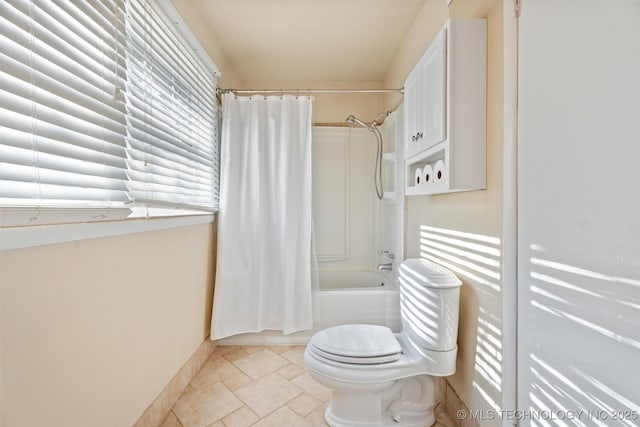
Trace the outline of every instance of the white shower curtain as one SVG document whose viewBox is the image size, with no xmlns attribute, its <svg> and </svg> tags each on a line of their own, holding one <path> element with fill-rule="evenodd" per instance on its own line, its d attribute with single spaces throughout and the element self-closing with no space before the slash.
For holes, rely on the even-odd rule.
<svg viewBox="0 0 640 427">
<path fill-rule="evenodd" d="M 237 334 L 267 330 L 281 330 L 285 334 L 312 328 L 311 251 L 312 220 L 311 183 L 311 112 L 312 101 L 309 97 L 273 96 L 237 97 L 228 93 L 223 100 L 223 117 L 221 145 L 221 180 L 216 277 L 212 319 L 211 338 L 218 339 Z"/>
</svg>

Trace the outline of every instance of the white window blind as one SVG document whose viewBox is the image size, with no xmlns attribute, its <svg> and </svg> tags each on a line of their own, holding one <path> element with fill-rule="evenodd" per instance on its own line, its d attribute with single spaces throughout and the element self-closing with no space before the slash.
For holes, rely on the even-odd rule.
<svg viewBox="0 0 640 427">
<path fill-rule="evenodd" d="M 124 27 L 121 1 L 107 1 L 86 2 L 20 1 L 2 1 L 0 21 L 0 138 L 0 203 L 4 206 L 70 207 L 76 208 L 121 207 L 128 201 L 125 169 L 126 159 L 124 132 L 126 122 L 123 102 L 113 100 L 115 87 L 124 80 Z"/>
<path fill-rule="evenodd" d="M 0 6 L 0 214 L 0 226 L 36 222 L 53 208 L 66 213 L 70 221 L 117 218 L 129 215 L 131 206 L 160 207 L 168 206 L 209 211 L 217 209 L 217 127 L 214 79 L 199 63 L 147 0 L 30 1 L 26 0 L 1 1 Z M 28 214 L 28 221 L 7 214 L 8 208 L 34 208 L 36 215 Z"/>
<path fill-rule="evenodd" d="M 125 87 L 127 114 L 127 159 L 130 195 L 135 202 L 153 206 L 178 206 L 184 208 L 215 209 L 217 204 L 218 172 L 217 160 L 218 156 L 216 106 L 214 81 L 208 70 L 194 57 L 169 28 L 148 0 L 128 0 L 126 4 L 127 16 L 127 81 Z"/>
</svg>

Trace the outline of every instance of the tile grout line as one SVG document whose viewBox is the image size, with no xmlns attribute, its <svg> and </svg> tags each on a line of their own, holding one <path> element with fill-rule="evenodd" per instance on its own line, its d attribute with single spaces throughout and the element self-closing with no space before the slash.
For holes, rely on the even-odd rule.
<svg viewBox="0 0 640 427">
<path fill-rule="evenodd" d="M 247 408 L 252 413 L 256 416 L 257 420 L 249 425 L 253 425 L 258 422 L 262 419 L 259 415 L 255 413 L 251 407 L 246 404 L 241 398 L 234 393 L 235 396 L 242 402 L 243 402 L 243 406 L 237 409 L 231 413 L 225 416 L 224 418 L 226 418 L 231 415 L 243 409 L 243 408 Z M 225 423 L 223 418 L 219 419 L 224 425 L 228 427 L 226 421 Z"/>
<path fill-rule="evenodd" d="M 259 419 L 254 423 L 250 425 L 253 425 L 272 414 L 274 412 L 287 405 L 293 400 L 305 392 L 302 388 L 294 384 L 293 384 L 302 391 L 290 399 L 286 402 L 267 413 L 261 417 L 257 414 L 256 415 Z M 277 374 L 287 382 L 291 383 L 291 381 L 285 378 L 279 373 L 275 370 L 258 378 L 254 380 L 252 378 L 252 382 L 257 381 L 264 377 L 273 373 Z M 251 408 L 240 396 L 236 395 L 234 391 L 232 392 L 239 400 L 243 402 L 244 406 L 245 406 L 255 413 Z M 304 374 L 300 374 L 293 378 L 297 378 Z M 292 409 L 291 411 L 295 413 Z"/>
<path fill-rule="evenodd" d="M 170 412 L 171 415 L 172 413 L 180 425 L 181 427 L 185 427 L 181 420 L 179 419 L 177 415 L 173 410 L 173 407 L 172 410 Z"/>
</svg>

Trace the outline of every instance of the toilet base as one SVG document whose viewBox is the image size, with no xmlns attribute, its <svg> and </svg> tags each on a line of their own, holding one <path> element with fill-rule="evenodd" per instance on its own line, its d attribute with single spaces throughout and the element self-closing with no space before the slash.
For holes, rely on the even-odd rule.
<svg viewBox="0 0 640 427">
<path fill-rule="evenodd" d="M 332 427 L 382 427 L 391 426 L 414 427 L 428 427 L 435 424 L 435 416 L 433 411 L 418 415 L 401 415 L 397 422 L 389 416 L 385 417 L 379 422 L 355 422 L 352 420 L 345 420 L 335 415 L 332 411 L 332 407 L 330 405 L 325 412 L 325 421 Z"/>
<path fill-rule="evenodd" d="M 421 375 L 378 384 L 377 386 L 347 390 L 339 390 L 333 389 L 331 402 L 325 413 L 325 420 L 332 427 L 382 427 L 386 426 L 427 427 L 435 424 L 435 417 L 433 411 L 435 404 L 435 382 L 433 377 L 426 375 Z"/>
</svg>

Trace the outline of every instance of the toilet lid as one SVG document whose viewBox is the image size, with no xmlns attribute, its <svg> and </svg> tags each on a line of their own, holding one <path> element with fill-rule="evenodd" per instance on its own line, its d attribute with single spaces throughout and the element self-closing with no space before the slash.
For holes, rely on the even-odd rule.
<svg viewBox="0 0 640 427">
<path fill-rule="evenodd" d="M 363 365 L 380 364 L 388 363 L 397 361 L 399 358 L 399 353 L 389 355 L 369 357 L 356 357 L 342 356 L 329 353 L 323 351 L 312 345 L 312 351 L 316 354 L 326 359 L 331 360 L 342 363 Z"/>
<path fill-rule="evenodd" d="M 375 325 L 342 325 L 320 331 L 313 336 L 311 343 L 318 355 L 338 362 L 364 364 L 387 363 L 395 361 L 399 359 L 401 348 L 398 342 L 389 328 Z"/>
</svg>

